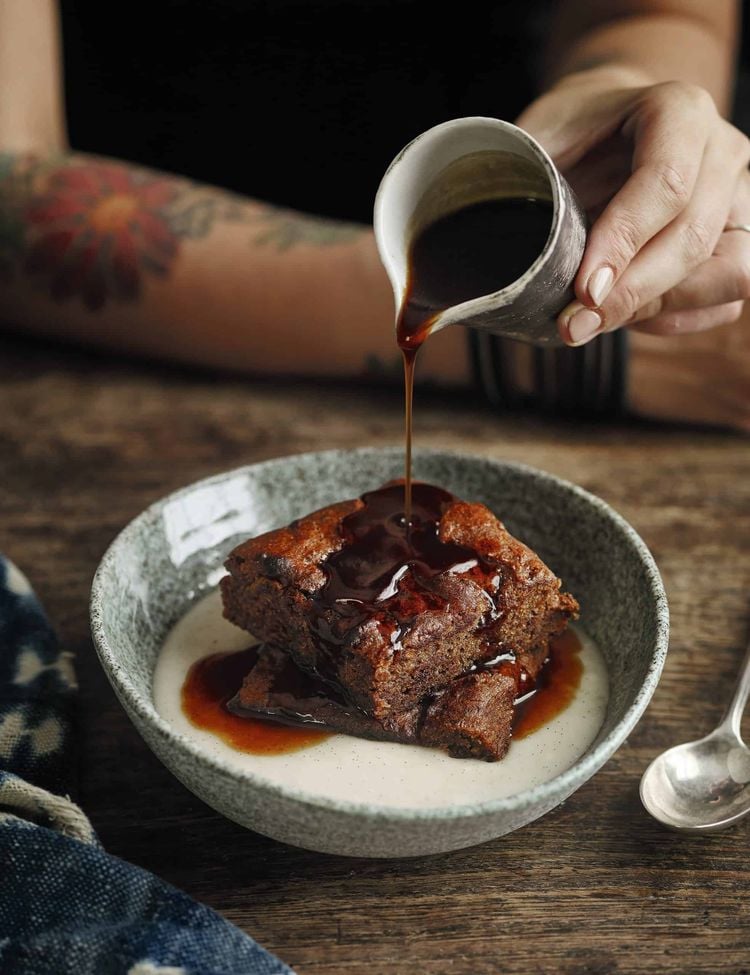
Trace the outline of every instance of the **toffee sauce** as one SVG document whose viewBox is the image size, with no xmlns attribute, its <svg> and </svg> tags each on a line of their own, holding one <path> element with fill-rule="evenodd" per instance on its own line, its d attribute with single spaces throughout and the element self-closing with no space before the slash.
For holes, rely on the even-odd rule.
<svg viewBox="0 0 750 975">
<path fill-rule="evenodd" d="M 407 526 L 411 521 L 411 475 L 413 386 L 416 357 L 438 314 L 447 308 L 471 299 L 499 291 L 516 281 L 534 262 L 544 248 L 552 226 L 553 208 L 549 201 L 532 198 L 507 198 L 482 201 L 443 216 L 420 231 L 409 249 L 407 282 L 396 325 L 397 343 L 403 354 L 405 383 L 405 468 L 404 507 Z"/>
<path fill-rule="evenodd" d="M 212 654 L 195 662 L 190 668 L 183 684 L 181 695 L 182 710 L 189 720 L 197 727 L 213 732 L 234 750 L 263 755 L 275 755 L 297 751 L 318 743 L 329 737 L 331 733 L 296 722 L 294 725 L 236 715 L 227 709 L 227 704 L 236 694 L 244 678 L 258 660 L 258 647 L 252 647 L 236 652 Z"/>
<path fill-rule="evenodd" d="M 580 655 L 582 647 L 579 637 L 572 629 L 567 629 L 550 640 L 549 655 L 530 690 L 524 690 L 516 701 L 512 732 L 513 739 L 524 738 L 548 723 L 570 705 L 579 687 L 583 673 L 583 666 Z"/>
<path fill-rule="evenodd" d="M 459 574 L 476 582 L 487 595 L 487 611 L 483 622 L 488 625 L 497 618 L 502 609 L 498 602 L 502 579 L 500 564 L 472 548 L 441 540 L 439 536 L 439 522 L 446 508 L 457 499 L 447 491 L 422 482 L 413 484 L 411 521 L 407 532 L 403 509 L 403 486 L 397 482 L 362 495 L 363 507 L 344 518 L 342 525 L 344 543 L 341 549 L 329 556 L 321 566 L 327 581 L 313 598 L 310 623 L 323 663 L 318 676 L 334 682 L 335 666 L 352 633 L 368 621 L 375 620 L 395 652 L 417 618 L 425 611 L 445 607 L 447 600 L 434 580 L 444 572 Z"/>
<path fill-rule="evenodd" d="M 226 706 L 235 695 L 244 677 L 257 661 L 258 647 L 252 647 L 238 652 L 213 654 L 194 663 L 186 676 L 181 695 L 183 712 L 195 726 L 215 733 L 235 750 L 252 754 L 268 755 L 288 753 L 316 744 L 331 736 L 329 732 L 310 727 L 304 720 L 304 715 L 295 716 L 290 709 L 285 716 L 286 723 L 232 714 Z M 513 725 L 512 738 L 517 740 L 527 736 L 549 722 L 567 707 L 579 686 L 583 669 L 580 657 L 581 645 L 577 634 L 570 629 L 551 640 L 549 658 L 540 673 L 534 687 L 517 699 Z M 310 698 L 314 693 L 306 683 L 315 679 L 296 671 L 294 692 L 297 696 Z M 498 666 L 507 665 L 508 654 L 498 659 Z"/>
</svg>

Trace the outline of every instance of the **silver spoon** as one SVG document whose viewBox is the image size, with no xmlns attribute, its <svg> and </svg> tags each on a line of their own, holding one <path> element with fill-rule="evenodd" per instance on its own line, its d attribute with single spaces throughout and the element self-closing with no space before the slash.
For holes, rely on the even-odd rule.
<svg viewBox="0 0 750 975">
<path fill-rule="evenodd" d="M 749 646 L 732 700 L 719 726 L 707 737 L 676 746 L 662 753 L 648 767 L 641 778 L 640 791 L 641 801 L 651 815 L 666 826 L 676 830 L 697 833 L 712 832 L 728 828 L 750 812 L 750 750 L 740 736 L 741 719 L 750 691 L 750 650 Z"/>
</svg>

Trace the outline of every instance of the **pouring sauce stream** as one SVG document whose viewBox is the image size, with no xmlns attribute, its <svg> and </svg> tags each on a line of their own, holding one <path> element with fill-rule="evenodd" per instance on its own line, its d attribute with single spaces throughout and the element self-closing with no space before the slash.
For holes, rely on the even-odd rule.
<svg viewBox="0 0 750 975">
<path fill-rule="evenodd" d="M 507 198 L 480 201 L 448 214 L 423 228 L 414 239 L 408 253 L 406 287 L 397 318 L 396 336 L 404 361 L 405 395 L 405 485 L 404 512 L 407 531 L 412 517 L 411 484 L 413 383 L 417 355 L 440 313 L 446 309 L 472 299 L 502 290 L 522 276 L 544 249 L 552 224 L 553 208 L 549 201 L 532 198 Z"/>
</svg>

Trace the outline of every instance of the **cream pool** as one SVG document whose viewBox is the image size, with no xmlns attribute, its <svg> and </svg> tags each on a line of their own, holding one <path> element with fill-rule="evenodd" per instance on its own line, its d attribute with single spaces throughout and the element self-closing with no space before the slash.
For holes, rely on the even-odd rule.
<svg viewBox="0 0 750 975">
<path fill-rule="evenodd" d="M 504 760 L 495 763 L 453 758 L 440 751 L 411 745 L 366 740 L 343 735 L 333 735 L 320 742 L 297 751 L 271 755 L 260 755 L 237 751 L 215 733 L 194 726 L 181 709 L 181 688 L 191 664 L 207 655 L 244 649 L 252 643 L 247 633 L 222 618 L 220 595 L 216 590 L 194 605 L 168 634 L 157 661 L 153 685 L 155 707 L 162 717 L 197 746 L 240 771 L 249 771 L 279 785 L 291 787 L 325 799 L 358 801 L 386 807 L 413 809 L 458 806 L 511 796 L 552 779 L 573 765 L 595 739 L 605 717 L 608 697 L 608 678 L 605 662 L 597 647 L 581 627 L 575 627 L 582 644 L 582 676 L 576 695 L 568 707 L 539 729 L 512 744 Z"/>
</svg>

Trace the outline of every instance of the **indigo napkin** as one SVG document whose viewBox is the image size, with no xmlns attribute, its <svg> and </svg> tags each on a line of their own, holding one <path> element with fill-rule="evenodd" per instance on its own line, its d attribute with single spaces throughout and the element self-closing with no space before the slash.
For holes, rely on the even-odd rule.
<svg viewBox="0 0 750 975">
<path fill-rule="evenodd" d="M 71 729 L 76 686 L 72 657 L 61 650 L 46 617 L 27 580 L 12 563 L 0 555 L 0 972 L 7 975 L 294 975 L 288 967 L 223 918 L 147 872 L 105 853 L 84 813 L 67 795 L 73 763 Z"/>
</svg>

